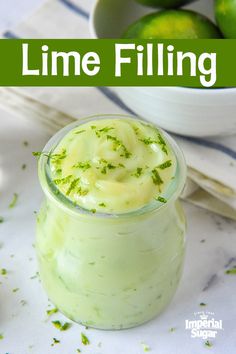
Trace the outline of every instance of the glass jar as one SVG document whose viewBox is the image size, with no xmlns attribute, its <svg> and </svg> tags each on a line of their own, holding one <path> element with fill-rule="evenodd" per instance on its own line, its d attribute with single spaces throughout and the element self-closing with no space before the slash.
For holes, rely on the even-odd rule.
<svg viewBox="0 0 236 354">
<path fill-rule="evenodd" d="M 50 177 L 49 170 L 49 160 L 47 156 L 42 154 L 39 160 L 39 176 L 41 185 L 46 197 L 38 216 L 36 248 L 39 264 L 40 277 L 50 299 L 61 312 L 71 319 L 84 325 L 104 329 L 116 329 L 127 328 L 139 325 L 151 319 L 160 313 L 167 305 L 174 295 L 182 273 L 185 248 L 185 234 L 186 224 L 182 208 L 178 200 L 186 179 L 186 166 L 182 153 L 171 137 L 162 131 L 163 135 L 173 149 L 177 162 L 176 174 L 164 196 L 168 203 L 151 203 L 138 210 L 121 214 L 105 214 L 99 213 L 93 214 L 74 204 L 59 192 Z M 94 116 L 86 119 L 78 121 L 63 129 L 53 137 L 45 147 L 44 152 L 53 151 L 61 139 L 72 129 L 90 120 L 98 119 L 103 117 Z"/>
</svg>

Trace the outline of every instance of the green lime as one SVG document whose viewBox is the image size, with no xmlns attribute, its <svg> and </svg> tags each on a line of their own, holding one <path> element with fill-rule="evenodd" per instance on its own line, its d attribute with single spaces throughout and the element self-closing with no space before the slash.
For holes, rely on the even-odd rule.
<svg viewBox="0 0 236 354">
<path fill-rule="evenodd" d="M 236 39 L 236 0 L 216 0 L 215 3 L 215 13 L 217 22 L 220 29 L 225 37 L 231 39 Z"/>
<path fill-rule="evenodd" d="M 131 25 L 124 34 L 124 38 L 161 39 L 188 39 L 211 38 L 221 38 L 221 34 L 217 27 L 206 17 L 198 13 L 188 10 L 166 10 L 146 15 Z"/>
<path fill-rule="evenodd" d="M 177 8 L 181 6 L 185 5 L 191 2 L 195 1 L 197 0 L 135 0 L 138 2 L 144 5 L 153 7 L 170 8 Z"/>
</svg>

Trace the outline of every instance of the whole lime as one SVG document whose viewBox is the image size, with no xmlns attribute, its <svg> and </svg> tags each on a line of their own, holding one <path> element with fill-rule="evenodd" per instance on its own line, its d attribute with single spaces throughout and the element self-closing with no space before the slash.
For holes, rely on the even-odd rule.
<svg viewBox="0 0 236 354">
<path fill-rule="evenodd" d="M 163 10 L 165 11 L 156 12 L 145 16 L 129 26 L 123 37 L 125 38 L 160 39 L 188 39 L 211 38 L 221 38 L 221 34 L 217 27 L 206 17 L 198 13 L 188 10 Z"/>
<path fill-rule="evenodd" d="M 136 0 L 137 2 L 147 6 L 154 7 L 167 8 L 177 8 L 184 5 L 197 0 Z"/>
<path fill-rule="evenodd" d="M 236 0 L 216 0 L 215 3 L 215 14 L 218 25 L 221 31 L 226 38 L 232 39 L 236 39 Z"/>
</svg>

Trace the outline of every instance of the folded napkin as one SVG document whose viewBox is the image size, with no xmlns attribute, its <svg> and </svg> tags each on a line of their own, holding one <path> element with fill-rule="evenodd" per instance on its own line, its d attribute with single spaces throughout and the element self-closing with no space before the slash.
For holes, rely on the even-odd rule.
<svg viewBox="0 0 236 354">
<path fill-rule="evenodd" d="M 236 220 L 236 141 L 235 136 L 222 138 L 205 139 L 174 136 L 184 152 L 188 167 L 188 179 L 182 197 L 189 202 L 219 214 Z M 112 89 L 101 87 L 97 88 L 65 87 L 32 87 L 28 88 L 0 88 L 0 105 L 15 114 L 33 119 L 53 133 L 75 119 L 94 114 L 111 113 L 126 113 L 130 111 L 113 92 Z M 3 33 L 2 36 L 6 38 L 89 38 L 88 20 L 93 0 L 49 0 L 33 15 L 15 28 Z"/>
</svg>

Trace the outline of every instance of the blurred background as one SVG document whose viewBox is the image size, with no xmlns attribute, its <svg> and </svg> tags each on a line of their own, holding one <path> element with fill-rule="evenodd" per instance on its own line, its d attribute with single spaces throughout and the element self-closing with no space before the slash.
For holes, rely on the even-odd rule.
<svg viewBox="0 0 236 354">
<path fill-rule="evenodd" d="M 12 0 L 8 1 L 1 1 L 0 4 L 0 31 L 3 31 L 8 29 L 27 18 L 34 10 L 42 4 L 45 0 Z"/>
</svg>

